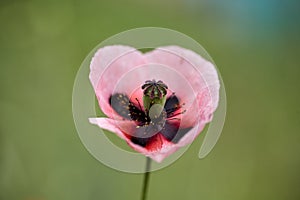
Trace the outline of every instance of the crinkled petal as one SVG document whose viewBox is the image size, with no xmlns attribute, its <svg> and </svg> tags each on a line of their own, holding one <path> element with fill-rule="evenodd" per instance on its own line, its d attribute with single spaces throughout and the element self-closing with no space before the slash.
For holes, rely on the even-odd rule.
<svg viewBox="0 0 300 200">
<path fill-rule="evenodd" d="M 204 123 L 200 122 L 200 123 L 193 127 L 188 133 L 184 135 L 176 145 L 176 146 L 181 147 L 185 146 L 193 142 L 196 138 L 201 132 L 204 128 L 206 124 L 207 123 Z"/>
<path fill-rule="evenodd" d="M 128 145 L 132 147 L 135 150 L 156 161 L 156 162 L 160 162 L 167 157 L 172 154 L 180 148 L 180 146 L 171 142 L 167 141 L 161 134 L 157 134 L 155 140 L 156 138 L 157 142 L 156 144 L 151 144 L 155 146 L 153 150 L 153 148 L 145 148 L 133 143 L 129 140 L 128 142 L 127 140 Z"/>
<path fill-rule="evenodd" d="M 167 140 L 161 133 L 157 134 L 155 140 L 157 141 L 152 141 L 147 147 L 143 147 L 139 145 L 132 142 L 128 136 L 129 134 L 124 132 L 124 130 L 129 131 L 134 131 L 134 124 L 130 121 L 118 121 L 113 119 L 107 118 L 89 118 L 90 123 L 97 125 L 101 128 L 117 134 L 118 136 L 126 141 L 128 145 L 138 152 L 142 153 L 142 154 L 151 158 L 157 162 L 161 162 L 164 159 L 178 150 L 179 148 L 191 143 L 203 129 L 205 125 L 204 123 L 198 125 L 193 128 L 176 144 Z"/>
<path fill-rule="evenodd" d="M 151 143 L 150 143 L 148 147 L 146 148 L 136 144 L 132 142 L 128 136 L 124 132 L 123 127 L 127 126 L 129 131 L 129 129 L 133 128 L 132 123 L 133 122 L 127 121 L 118 121 L 113 119 L 107 118 L 89 118 L 90 123 L 97 125 L 101 128 L 117 134 L 118 136 L 126 141 L 128 145 L 138 152 L 139 152 L 149 157 L 158 162 L 160 162 L 165 158 L 174 152 L 179 148 L 178 146 L 166 140 L 161 134 L 157 134 L 156 140 L 158 141 Z M 119 127 L 121 126 L 122 128 Z"/>
<path fill-rule="evenodd" d="M 92 84 L 94 89 L 101 109 L 107 116 L 117 118 L 111 107 L 109 103 L 109 98 L 113 93 L 120 78 L 129 71 L 145 63 L 143 60 L 143 54 L 131 47 L 119 45 L 114 46 L 107 46 L 98 50 L 92 59 L 90 67 L 90 80 Z"/>
<path fill-rule="evenodd" d="M 127 138 L 122 130 L 122 129 L 126 130 L 126 128 L 125 127 L 129 128 L 127 130 L 130 130 L 132 127 L 132 122 L 128 121 L 118 121 L 113 119 L 107 118 L 89 118 L 89 122 L 92 124 L 98 125 L 99 127 L 109 131 L 115 133 L 121 138 L 125 140 L 127 140 Z M 121 127 L 123 128 L 120 128 Z"/>
<path fill-rule="evenodd" d="M 192 95 L 187 95 L 185 90 L 180 89 L 180 82 L 175 82 L 169 85 L 182 100 L 188 102 L 192 101 L 191 103 L 186 105 L 187 112 L 183 116 L 182 126 L 188 126 L 192 124 L 196 124 L 200 121 L 209 122 L 213 113 L 217 107 L 219 99 L 219 88 L 220 86 L 217 72 L 213 64 L 209 62 L 193 51 L 176 46 L 164 46 L 166 47 L 161 47 L 153 51 L 146 54 L 147 62 L 163 64 L 175 69 L 178 73 L 182 75 L 191 86 L 193 90 L 194 94 Z"/>
</svg>

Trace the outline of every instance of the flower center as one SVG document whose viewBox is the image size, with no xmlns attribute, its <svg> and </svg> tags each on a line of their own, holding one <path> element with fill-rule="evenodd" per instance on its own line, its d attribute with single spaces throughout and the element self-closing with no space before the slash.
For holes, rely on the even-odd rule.
<svg viewBox="0 0 300 200">
<path fill-rule="evenodd" d="M 140 137 L 150 137 L 154 135 L 163 129 L 164 127 L 167 115 L 166 111 L 164 110 L 164 106 L 166 101 L 166 97 L 168 86 L 161 81 L 157 81 L 157 82 L 153 79 L 152 81 L 148 80 L 143 84 L 141 88 L 143 91 L 143 105 L 145 117 L 142 123 L 138 123 L 137 127 L 135 128 L 139 129 L 137 136 Z M 136 99 L 140 108 L 140 110 L 142 110 L 140 102 Z M 130 116 L 135 115 L 137 114 L 134 112 L 130 112 Z"/>
<path fill-rule="evenodd" d="M 177 116 L 182 114 L 186 111 L 182 111 L 182 106 L 185 104 L 181 104 L 178 98 L 173 92 L 167 99 L 167 92 L 168 86 L 161 81 L 151 80 L 153 81 L 147 81 L 129 97 L 126 94 L 118 93 L 113 94 L 110 98 L 110 104 L 115 111 L 124 119 L 130 120 L 135 122 L 136 126 L 134 131 L 129 131 L 133 140 L 138 140 L 137 143 L 141 141 L 147 140 L 153 137 L 158 133 L 162 133 L 166 138 L 173 139 L 176 134 L 175 131 L 179 129 L 179 126 L 181 118 L 177 118 Z M 141 96 L 141 91 L 143 96 L 143 106 L 139 100 Z M 125 126 L 124 132 L 128 132 Z M 119 128 L 123 130 L 123 126 Z M 174 126 L 169 123 L 175 124 Z"/>
</svg>

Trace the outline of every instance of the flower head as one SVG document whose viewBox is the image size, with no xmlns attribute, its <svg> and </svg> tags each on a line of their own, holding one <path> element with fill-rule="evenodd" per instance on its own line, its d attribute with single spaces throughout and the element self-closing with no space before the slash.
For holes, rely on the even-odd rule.
<svg viewBox="0 0 300 200">
<path fill-rule="evenodd" d="M 151 52 L 144 54 L 131 47 L 118 45 L 116 46 L 108 46 L 98 50 L 92 60 L 91 65 L 90 79 L 96 94 L 100 108 L 108 118 L 91 118 L 90 122 L 97 125 L 102 128 L 115 133 L 129 144 L 135 150 L 159 162 L 183 146 L 192 142 L 201 131 L 207 123 L 211 121 L 213 113 L 218 105 L 219 91 L 219 82 L 217 73 L 213 65 L 194 52 L 180 47 L 174 46 L 161 47 Z"/>
</svg>

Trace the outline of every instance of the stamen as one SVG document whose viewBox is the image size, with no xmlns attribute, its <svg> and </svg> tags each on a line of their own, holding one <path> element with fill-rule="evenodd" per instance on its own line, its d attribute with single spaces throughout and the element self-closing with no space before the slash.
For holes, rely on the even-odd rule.
<svg viewBox="0 0 300 200">
<path fill-rule="evenodd" d="M 183 114 L 187 111 L 185 109 L 184 111 L 174 114 L 168 117 L 170 118 L 167 119 L 172 118 L 179 115 Z"/>
<path fill-rule="evenodd" d="M 169 115 L 178 110 L 179 109 L 180 109 L 186 104 L 184 103 L 180 104 L 182 105 L 177 104 L 173 106 L 175 107 L 167 109 L 166 111 L 168 115 Z M 185 112 L 184 110 L 183 112 Z M 183 114 L 182 112 L 181 114 Z"/>
<path fill-rule="evenodd" d="M 142 110 L 141 104 L 140 103 L 138 99 L 139 98 L 135 98 L 138 103 L 140 110 Z"/>
<path fill-rule="evenodd" d="M 174 120 L 181 121 L 181 119 L 179 118 L 171 118 L 167 120 L 171 121 L 169 120 Z"/>
</svg>

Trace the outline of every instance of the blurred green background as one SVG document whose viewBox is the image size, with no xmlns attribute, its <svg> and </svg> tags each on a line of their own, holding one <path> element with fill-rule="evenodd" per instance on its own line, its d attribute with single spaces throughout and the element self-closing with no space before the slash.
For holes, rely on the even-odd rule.
<svg viewBox="0 0 300 200">
<path fill-rule="evenodd" d="M 174 29 L 189 35 L 203 45 L 213 58 L 221 73 L 226 87 L 228 104 L 227 118 L 223 132 L 217 145 L 210 155 L 203 160 L 197 158 L 202 135 L 197 139 L 183 157 L 169 167 L 152 174 L 149 192 L 149 200 L 159 199 L 254 200 L 300 200 L 300 107 L 299 80 L 300 26 L 299 1 L 261 0 L 246 1 L 194 0 L 153 0 L 149 1 L 127 0 L 120 1 L 46 0 L 42 1 L 17 0 L 5 1 L 1 0 L 0 5 L 0 146 L 0 200 L 46 200 L 61 199 L 65 200 L 100 199 L 139 199 L 142 180 L 142 175 L 126 174 L 107 168 L 91 156 L 81 143 L 74 126 L 71 107 L 73 82 L 77 71 L 86 55 L 100 42 L 112 35 L 131 28 L 147 26 L 156 26 Z"/>
</svg>

